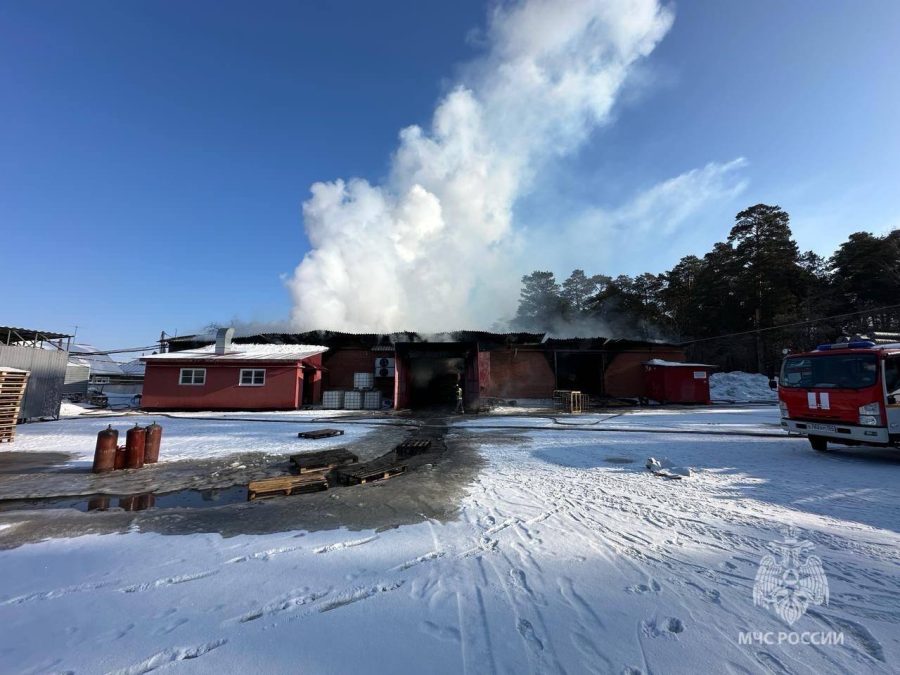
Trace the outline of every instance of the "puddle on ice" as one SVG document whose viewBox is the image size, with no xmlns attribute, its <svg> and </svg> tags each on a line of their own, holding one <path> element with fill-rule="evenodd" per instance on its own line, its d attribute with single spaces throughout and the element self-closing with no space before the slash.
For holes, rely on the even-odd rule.
<svg viewBox="0 0 900 675">
<path fill-rule="evenodd" d="M 126 511 L 139 511 L 151 508 L 186 508 L 193 509 L 214 507 L 247 502 L 247 489 L 243 486 L 233 486 L 228 488 L 201 490 L 191 489 L 159 494 L 149 493 L 130 495 L 87 495 L 7 500 L 0 500 L 0 512 L 41 509 L 63 509 L 70 508 L 82 511 L 103 511 L 115 508 L 120 508 Z"/>
</svg>

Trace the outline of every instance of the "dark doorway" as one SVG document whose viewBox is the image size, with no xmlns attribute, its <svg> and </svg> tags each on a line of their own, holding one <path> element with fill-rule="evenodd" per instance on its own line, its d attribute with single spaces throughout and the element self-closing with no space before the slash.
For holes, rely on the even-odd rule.
<svg viewBox="0 0 900 675">
<path fill-rule="evenodd" d="M 418 343 L 408 345 L 398 345 L 398 371 L 401 381 L 398 397 L 402 406 L 416 409 L 437 408 L 452 410 L 456 405 L 458 385 L 463 387 L 465 401 L 477 396 L 477 366 L 475 362 L 476 345 L 467 343 Z M 471 374 L 474 378 L 474 390 L 470 384 Z"/>
<path fill-rule="evenodd" d="M 604 394 L 604 375 L 605 367 L 604 354 L 596 352 L 555 352 L 557 389 L 580 391 L 590 395 L 599 396 Z"/>
<path fill-rule="evenodd" d="M 301 394 L 301 404 L 308 405 L 314 403 L 314 387 L 315 369 L 303 367 L 302 389 Z"/>
<path fill-rule="evenodd" d="M 461 356 L 454 356 L 448 353 L 430 353 L 410 357 L 410 380 L 411 406 L 416 408 L 442 406 L 455 407 L 458 383 L 464 387 L 465 365 L 465 358 Z"/>
</svg>

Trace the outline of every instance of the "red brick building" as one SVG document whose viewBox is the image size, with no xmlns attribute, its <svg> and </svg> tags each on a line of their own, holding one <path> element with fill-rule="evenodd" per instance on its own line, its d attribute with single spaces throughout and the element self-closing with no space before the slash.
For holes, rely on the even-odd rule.
<svg viewBox="0 0 900 675">
<path fill-rule="evenodd" d="M 398 408 L 414 408 L 447 403 L 455 394 L 456 381 L 462 382 L 466 407 L 476 407 L 485 399 L 549 399 L 555 389 L 579 390 L 594 397 L 633 398 L 648 396 L 643 364 L 652 359 L 683 361 L 686 357 L 681 347 L 663 343 L 601 338 L 579 339 L 553 339 L 541 334 L 515 333 L 508 334 L 463 331 L 439 336 L 430 336 L 413 333 L 375 334 L 348 334 L 329 332 L 263 334 L 235 339 L 235 349 L 245 346 L 237 343 L 264 343 L 285 347 L 315 343 L 326 345 L 328 350 L 321 354 L 322 389 L 352 389 L 354 372 L 375 373 L 374 386 Z M 195 349 L 209 342 L 209 337 L 189 336 L 168 341 L 171 350 Z M 163 356 L 171 359 L 181 352 L 174 351 Z M 149 375 L 145 385 L 145 408 L 149 402 L 146 397 Z"/>
<path fill-rule="evenodd" d="M 299 344 L 233 344 L 225 340 L 222 346 L 215 345 L 142 357 L 146 365 L 142 403 L 142 408 L 150 410 L 289 410 L 321 401 L 322 377 L 322 356 L 327 347 Z"/>
</svg>

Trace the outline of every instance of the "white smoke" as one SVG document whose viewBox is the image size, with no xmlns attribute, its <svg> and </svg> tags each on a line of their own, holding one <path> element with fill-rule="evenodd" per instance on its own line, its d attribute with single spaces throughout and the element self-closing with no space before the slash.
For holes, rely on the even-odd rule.
<svg viewBox="0 0 900 675">
<path fill-rule="evenodd" d="M 672 25 L 672 13 L 654 0 L 526 0 L 497 7 L 491 14 L 486 32 L 487 54 L 466 68 L 460 84 L 438 103 L 429 131 L 414 125 L 403 130 L 387 181 L 379 187 L 360 179 L 313 184 L 311 197 L 302 208 L 311 249 L 288 282 L 294 301 L 292 324 L 297 329 L 326 328 L 345 331 L 438 330 L 485 327 L 498 315 L 511 314 L 517 299 L 520 270 L 510 268 L 515 246 L 511 211 L 517 199 L 529 191 L 537 170 L 549 159 L 570 153 L 586 140 L 592 129 L 608 121 L 613 105 L 636 61 L 648 55 Z"/>
</svg>

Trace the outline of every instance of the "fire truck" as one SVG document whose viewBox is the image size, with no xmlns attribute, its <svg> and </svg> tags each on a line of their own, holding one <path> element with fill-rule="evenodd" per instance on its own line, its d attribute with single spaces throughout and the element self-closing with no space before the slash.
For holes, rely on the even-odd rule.
<svg viewBox="0 0 900 675">
<path fill-rule="evenodd" d="M 819 345 L 814 351 L 787 355 L 783 362 L 777 387 L 783 428 L 808 437 L 812 448 L 824 452 L 829 444 L 900 447 L 900 343 L 878 345 L 873 341 L 857 339 L 851 341 Z"/>
</svg>

